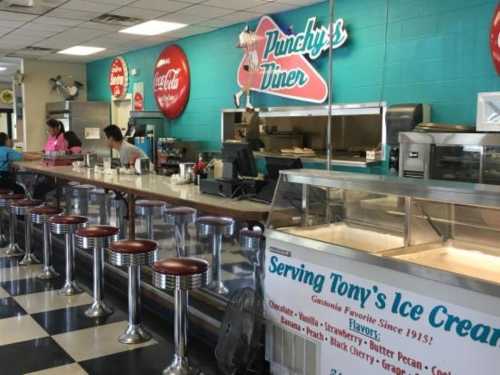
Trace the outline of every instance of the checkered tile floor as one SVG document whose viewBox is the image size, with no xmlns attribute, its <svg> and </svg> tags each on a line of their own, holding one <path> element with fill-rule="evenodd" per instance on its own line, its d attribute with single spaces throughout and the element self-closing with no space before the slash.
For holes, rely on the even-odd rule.
<svg viewBox="0 0 500 375">
<path fill-rule="evenodd" d="M 153 333 L 154 339 L 147 343 L 139 345 L 126 345 L 118 343 L 117 338 L 127 326 L 127 312 L 121 309 L 122 304 L 106 298 L 114 309 L 114 314 L 102 321 L 89 319 L 84 314 L 92 300 L 88 292 L 72 297 L 61 297 L 55 292 L 63 283 L 62 277 L 48 282 L 34 278 L 41 268 L 39 265 L 23 267 L 17 265 L 21 257 L 6 257 L 3 250 L 0 251 L 0 375 L 38 374 L 43 375 L 118 374 L 122 375 L 133 374 L 149 375 L 161 373 L 173 356 L 173 346 L 171 338 L 173 328 L 146 317 L 145 322 L 146 328 Z M 207 375 L 216 374 L 212 349 L 200 343 L 194 342 L 189 345 L 193 364 L 201 369 Z"/>
</svg>

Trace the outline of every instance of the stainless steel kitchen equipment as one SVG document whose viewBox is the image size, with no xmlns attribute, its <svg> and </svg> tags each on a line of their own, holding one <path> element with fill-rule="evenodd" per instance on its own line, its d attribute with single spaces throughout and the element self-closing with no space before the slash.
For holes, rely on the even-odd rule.
<svg viewBox="0 0 500 375">
<path fill-rule="evenodd" d="M 60 102 L 46 103 L 46 114 L 47 118 L 54 118 L 62 122 L 66 130 L 71 130 L 79 137 L 82 142 L 82 147 L 84 151 L 91 151 L 101 157 L 110 155 L 110 150 L 106 145 L 106 140 L 103 131 L 104 128 L 110 124 L 110 108 L 109 103 L 103 102 L 64 101 Z"/>
<path fill-rule="evenodd" d="M 271 107 L 258 109 L 260 138 L 263 150 L 256 153 L 256 157 L 279 156 L 292 150 L 297 149 L 297 157 L 314 162 L 326 162 L 328 106 L 306 106 L 302 107 Z M 333 117 L 332 136 L 333 152 L 332 165 L 355 167 L 367 167 L 378 163 L 386 158 L 385 152 L 386 136 L 386 111 L 387 107 L 385 102 L 370 102 L 366 103 L 338 104 L 333 106 L 332 111 Z M 246 133 L 242 130 L 252 127 L 242 120 L 244 116 L 237 112 L 230 110 L 223 110 L 221 116 L 221 128 L 222 142 L 235 140 L 235 133 Z M 365 157 L 368 150 L 379 150 L 380 157 L 376 160 L 370 160 Z"/>
<path fill-rule="evenodd" d="M 487 93 L 479 93 L 477 103 L 477 110 L 476 127 L 477 131 L 488 132 L 500 132 L 500 92 L 489 92 Z"/>
<path fill-rule="evenodd" d="M 265 280 L 266 358 L 271 362 L 271 373 L 316 375 L 329 373 L 382 374 L 387 371 L 383 363 L 391 362 L 379 348 L 397 351 L 404 347 L 405 355 L 425 364 L 431 362 L 436 374 L 473 372 L 481 358 L 481 373 L 494 373 L 499 363 L 496 347 L 491 352 L 487 342 L 480 343 L 470 331 L 463 331 L 448 323 L 453 317 L 459 323 L 467 318 L 471 328 L 476 324 L 500 327 L 500 187 L 490 185 L 430 180 L 414 180 L 397 177 L 333 172 L 318 170 L 281 171 L 266 230 Z M 417 306 L 422 315 L 411 318 L 397 310 L 403 300 L 413 307 Z M 398 373 L 414 373 L 416 366 L 398 361 Z M 368 352 L 373 361 L 359 360 Z M 467 353 L 467 358 L 459 359 L 456 352 Z"/>
<path fill-rule="evenodd" d="M 496 133 L 432 133 L 404 132 L 399 134 L 400 148 L 400 176 L 406 177 L 445 180 L 494 184 L 500 184 L 500 134 Z"/>
</svg>

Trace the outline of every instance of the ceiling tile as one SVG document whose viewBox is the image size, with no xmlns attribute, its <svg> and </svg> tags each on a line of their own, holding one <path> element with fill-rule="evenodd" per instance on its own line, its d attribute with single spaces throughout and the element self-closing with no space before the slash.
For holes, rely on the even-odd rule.
<svg viewBox="0 0 500 375">
<path fill-rule="evenodd" d="M 284 3 L 280 3 L 274 2 L 276 3 L 269 3 L 267 4 L 254 7 L 248 9 L 249 11 L 261 14 L 272 14 L 281 12 L 295 8 L 297 8 L 297 5 L 286 4 Z"/>
<path fill-rule="evenodd" d="M 162 12 L 157 10 L 147 9 L 126 6 L 109 13 L 123 16 L 130 17 L 134 17 L 141 18 L 147 20 L 158 18 L 167 12 Z"/>
<path fill-rule="evenodd" d="M 268 2 L 264 0 L 229 0 L 231 1 L 225 0 L 210 0 L 202 4 L 205 5 L 231 9 L 236 10 L 242 10 L 251 8 L 266 4 Z"/>
<path fill-rule="evenodd" d="M 123 26 L 119 25 L 111 25 L 98 22 L 88 22 L 78 25 L 79 28 L 89 29 L 100 30 L 111 32 L 114 32 L 123 29 Z"/>
<path fill-rule="evenodd" d="M 49 16 L 61 18 L 72 19 L 77 20 L 88 21 L 103 14 L 99 12 L 79 11 L 70 9 L 66 9 L 58 8 L 48 13 Z"/>
<path fill-rule="evenodd" d="M 13 21 L 26 22 L 36 18 L 36 16 L 27 14 L 17 13 L 5 11 L 0 11 L 0 21 Z"/>
<path fill-rule="evenodd" d="M 203 16 L 189 14 L 175 13 L 165 15 L 157 19 L 164 21 L 183 23 L 190 25 L 199 23 L 202 21 L 206 20 L 206 17 L 201 17 Z"/>
<path fill-rule="evenodd" d="M 39 23 L 52 25 L 69 26 L 75 26 L 81 24 L 82 22 L 81 20 L 77 20 L 64 18 L 52 17 L 47 15 L 34 19 L 33 23 Z"/>
<path fill-rule="evenodd" d="M 38 31 L 43 32 L 61 32 L 69 28 L 69 26 L 58 25 L 52 24 L 47 24 L 31 22 L 22 26 L 23 31 L 24 30 L 30 30 L 36 32 Z"/>
<path fill-rule="evenodd" d="M 194 6 L 187 8 L 176 13 L 180 14 L 202 16 L 206 19 L 223 16 L 234 12 L 234 10 L 215 7 L 211 7 L 203 5 L 194 5 Z"/>
<path fill-rule="evenodd" d="M 228 15 L 220 17 L 215 18 L 201 22 L 201 25 L 205 25 L 213 27 L 223 27 L 242 22 L 246 22 L 255 19 L 259 17 L 259 14 L 242 11 L 238 11 Z"/>
<path fill-rule="evenodd" d="M 184 2 L 169 0 L 139 0 L 130 4 L 130 6 L 140 8 L 150 9 L 155 10 L 159 10 L 165 12 L 174 12 L 183 9 L 192 5 L 188 3 Z"/>
<path fill-rule="evenodd" d="M 96 12 L 101 14 L 106 13 L 118 8 L 121 5 L 105 3 L 95 1 L 81 0 L 71 0 L 63 5 L 58 9 L 69 9 L 74 10 L 89 11 Z"/>
</svg>

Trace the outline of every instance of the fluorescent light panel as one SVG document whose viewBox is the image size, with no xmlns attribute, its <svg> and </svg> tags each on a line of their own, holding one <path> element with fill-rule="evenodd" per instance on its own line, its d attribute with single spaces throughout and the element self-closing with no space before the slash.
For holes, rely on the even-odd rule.
<svg viewBox="0 0 500 375">
<path fill-rule="evenodd" d="M 1 66 L 0 67 L 0 73 L 2 71 L 6 71 L 7 69 L 7 67 Z"/>
<path fill-rule="evenodd" d="M 131 27 L 120 30 L 119 32 L 129 34 L 148 36 L 153 36 L 163 34 L 175 30 L 183 28 L 187 26 L 187 24 L 171 22 L 161 21 L 156 20 L 153 20 L 135 25 Z"/>
<path fill-rule="evenodd" d="M 86 56 L 94 54 L 101 52 L 105 50 L 106 49 L 101 47 L 83 46 L 75 46 L 59 51 L 58 54 L 72 55 L 79 56 Z"/>
</svg>

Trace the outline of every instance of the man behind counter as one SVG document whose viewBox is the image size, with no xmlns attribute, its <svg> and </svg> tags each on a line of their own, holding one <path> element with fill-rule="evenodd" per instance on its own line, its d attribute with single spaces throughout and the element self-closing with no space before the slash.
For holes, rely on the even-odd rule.
<svg viewBox="0 0 500 375">
<path fill-rule="evenodd" d="M 133 166 L 136 160 L 140 158 L 148 158 L 148 156 L 139 148 L 125 141 L 124 137 L 119 127 L 115 125 L 108 125 L 104 130 L 105 135 L 107 139 L 107 143 L 109 147 L 119 152 L 121 165 L 128 167 Z"/>
</svg>

